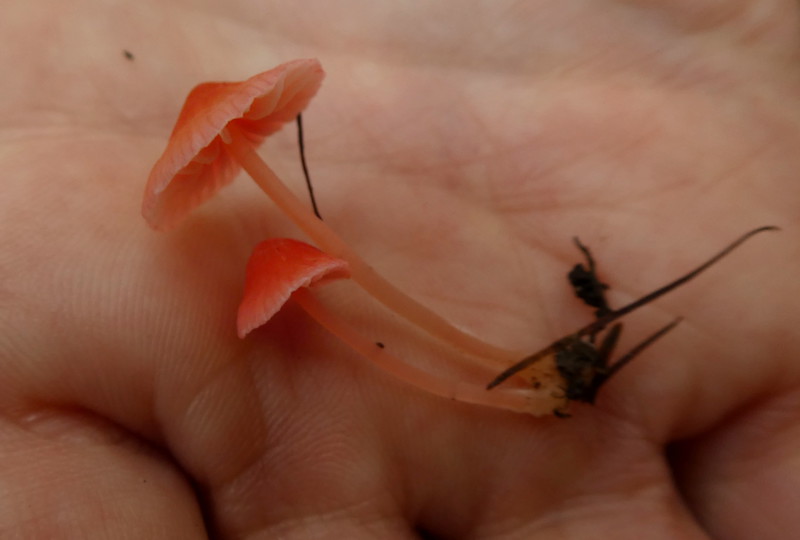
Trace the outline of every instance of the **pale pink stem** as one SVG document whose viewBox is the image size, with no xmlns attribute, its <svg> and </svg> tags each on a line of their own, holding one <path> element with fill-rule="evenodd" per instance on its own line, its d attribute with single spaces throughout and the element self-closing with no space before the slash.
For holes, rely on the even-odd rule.
<svg viewBox="0 0 800 540">
<path fill-rule="evenodd" d="M 495 389 L 489 392 L 483 382 L 473 384 L 447 379 L 408 364 L 363 336 L 353 327 L 331 312 L 306 288 L 300 288 L 293 293 L 292 298 L 312 317 L 322 326 L 350 347 L 383 370 L 406 383 L 435 395 L 458 401 L 521 412 L 539 416 L 551 414 L 554 409 L 562 405 L 562 401 L 552 397 L 553 392 L 542 389 L 535 391 L 531 389 Z"/>
<path fill-rule="evenodd" d="M 327 253 L 348 262 L 353 280 L 377 300 L 390 309 L 430 334 L 466 352 L 486 360 L 495 368 L 505 369 L 511 363 L 518 361 L 523 354 L 489 344 L 457 328 L 440 316 L 405 294 L 382 277 L 353 250 L 329 227 L 312 213 L 308 206 L 297 198 L 253 149 L 242 134 L 229 124 L 225 140 L 229 140 L 228 150 L 257 184 L 287 216 Z"/>
</svg>

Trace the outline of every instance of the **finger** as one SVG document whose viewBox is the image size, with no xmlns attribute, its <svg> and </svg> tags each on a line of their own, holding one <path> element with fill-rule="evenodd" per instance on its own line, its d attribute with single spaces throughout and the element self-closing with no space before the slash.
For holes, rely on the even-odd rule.
<svg viewBox="0 0 800 540">
<path fill-rule="evenodd" d="M 3 487 L 0 508 L 4 536 L 24 538 L 61 538 L 99 535 L 111 538 L 197 538 L 205 535 L 202 516 L 189 482 L 162 453 L 118 427 L 89 414 L 59 410 L 48 410 L 35 413 L 5 414 L 0 423 L 0 475 Z"/>
<path fill-rule="evenodd" d="M 707 434 L 676 444 L 671 455 L 679 488 L 689 502 L 696 517 L 714 537 L 735 540 L 785 538 L 793 536 L 800 528 L 800 516 L 796 511 L 800 506 L 800 460 L 796 450 L 800 445 L 800 394 L 794 392 L 753 404 Z"/>
</svg>

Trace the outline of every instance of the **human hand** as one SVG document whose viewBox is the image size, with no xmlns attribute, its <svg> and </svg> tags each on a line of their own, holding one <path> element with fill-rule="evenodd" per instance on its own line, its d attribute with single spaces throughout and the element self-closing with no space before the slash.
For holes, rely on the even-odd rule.
<svg viewBox="0 0 800 540">
<path fill-rule="evenodd" d="M 579 7 L 540 1 L 503 11 L 494 4 L 468 9 L 443 2 L 429 11 L 323 3 L 303 9 L 214 3 L 168 9 L 152 2 L 118 6 L 87 2 L 25 4 L 9 9 L 0 27 L 10 46 L 0 57 L 5 71 L 3 161 L 0 364 L 4 419 L 1 443 L 7 530 L 27 537 L 69 536 L 81 531 L 132 538 L 216 536 L 403 538 L 422 530 L 443 538 L 650 537 L 771 538 L 796 530 L 798 381 L 797 232 L 798 112 L 790 106 L 797 95 L 797 5 L 789 2 L 596 3 Z M 368 260 L 410 294 L 490 342 L 533 351 L 588 321 L 589 310 L 572 297 L 564 274 L 580 258 L 570 240 L 576 234 L 593 249 L 615 307 L 674 278 L 750 227 L 776 223 L 785 232 L 755 240 L 702 278 L 631 318 L 621 350 L 679 313 L 686 321 L 603 388 L 596 407 L 576 407 L 571 420 L 537 419 L 440 400 L 395 382 L 346 350 L 291 307 L 245 341 L 236 339 L 234 322 L 246 258 L 257 240 L 299 233 L 243 178 L 196 212 L 176 231 L 158 235 L 147 229 L 138 212 L 143 185 L 186 92 L 200 80 L 240 79 L 291 58 L 318 56 L 329 76 L 306 114 L 308 154 L 323 217 Z M 282 176 L 302 191 L 293 131 L 286 128 L 262 152 Z M 341 308 L 353 317 L 374 312 L 354 291 Z M 370 332 L 395 333 L 394 319 L 363 316 Z M 431 344 L 408 343 L 408 355 Z"/>
</svg>

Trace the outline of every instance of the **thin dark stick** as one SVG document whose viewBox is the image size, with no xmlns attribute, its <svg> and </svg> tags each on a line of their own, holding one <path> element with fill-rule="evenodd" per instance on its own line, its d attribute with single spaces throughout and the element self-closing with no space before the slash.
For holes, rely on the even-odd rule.
<svg viewBox="0 0 800 540">
<path fill-rule="evenodd" d="M 720 260 L 748 239 L 756 234 L 766 231 L 781 230 L 775 226 L 765 226 L 750 231 L 742 236 L 695 269 L 674 281 L 642 297 L 619 309 L 599 318 L 575 332 L 554 342 L 545 348 L 513 365 L 501 373 L 486 387 L 491 390 L 513 375 L 519 372 L 541 359 L 556 351 L 574 338 L 595 334 L 603 330 L 607 325 L 623 316 L 673 290 L 677 287 L 687 282 Z"/>
<path fill-rule="evenodd" d="M 603 385 L 613 375 L 626 365 L 645 349 L 670 331 L 682 321 L 682 317 L 678 317 L 670 323 L 654 333 L 636 346 L 616 361 L 610 368 L 608 372 L 603 379 Z"/>
<path fill-rule="evenodd" d="M 302 115 L 299 113 L 296 119 L 298 132 L 298 140 L 301 163 L 311 202 L 314 214 L 322 221 L 322 218 L 317 206 L 311 181 L 306 161 L 305 154 L 302 120 Z"/>
</svg>

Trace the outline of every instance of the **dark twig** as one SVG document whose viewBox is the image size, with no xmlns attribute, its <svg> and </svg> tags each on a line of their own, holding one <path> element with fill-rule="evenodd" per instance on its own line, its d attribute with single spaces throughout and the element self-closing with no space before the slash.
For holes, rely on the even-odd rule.
<svg viewBox="0 0 800 540">
<path fill-rule="evenodd" d="M 298 132 L 298 140 L 301 163 L 312 206 L 314 214 L 322 221 L 322 218 L 317 205 L 306 161 L 305 155 L 304 138 L 303 134 L 302 115 L 299 113 L 296 119 Z"/>
<path fill-rule="evenodd" d="M 777 226 L 765 226 L 750 231 L 740 237 L 704 263 L 688 273 L 672 282 L 638 299 L 619 309 L 614 310 L 575 332 L 564 337 L 506 369 L 487 385 L 487 389 L 491 389 L 497 386 L 513 375 L 523 370 L 539 360 L 558 351 L 582 336 L 593 335 L 601 331 L 611 323 L 623 316 L 653 301 L 689 281 L 724 257 L 751 237 L 761 232 L 779 230 Z"/>
</svg>

